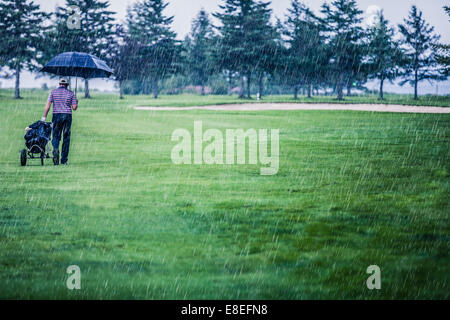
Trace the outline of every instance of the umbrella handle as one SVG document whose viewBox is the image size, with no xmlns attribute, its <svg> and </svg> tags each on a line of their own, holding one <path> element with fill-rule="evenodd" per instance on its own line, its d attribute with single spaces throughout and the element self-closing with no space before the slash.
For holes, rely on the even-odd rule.
<svg viewBox="0 0 450 320">
<path fill-rule="evenodd" d="M 75 97 L 77 97 L 77 76 L 76 78 L 76 84 L 75 93 Z"/>
</svg>

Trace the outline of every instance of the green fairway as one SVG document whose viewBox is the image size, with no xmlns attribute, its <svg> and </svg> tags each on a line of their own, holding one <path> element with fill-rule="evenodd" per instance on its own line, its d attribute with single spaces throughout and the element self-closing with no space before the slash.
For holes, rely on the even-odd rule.
<svg viewBox="0 0 450 320">
<path fill-rule="evenodd" d="M 43 168 L 37 160 L 24 168 L 20 167 L 19 152 L 24 146 L 24 128 L 41 117 L 48 93 L 23 91 L 24 100 L 12 100 L 10 91 L 0 90 L 0 298 L 63 299 L 340 299 L 450 299 L 450 160 L 450 114 L 400 114 L 342 111 L 300 111 L 224 112 L 204 111 L 162 112 L 136 111 L 131 107 L 138 105 L 181 106 L 239 102 L 235 97 L 164 96 L 158 101 L 145 96 L 129 97 L 121 101 L 115 95 L 94 93 L 91 100 L 80 99 L 80 109 L 74 115 L 69 166 L 54 167 L 49 159 Z M 280 129 L 280 169 L 276 176 L 260 176 L 260 165 L 174 165 L 171 160 L 172 132 L 180 127 L 193 131 L 194 121 L 203 121 L 204 129 Z M 81 290 L 68 291 L 66 267 L 77 264 L 81 269 Z M 382 290 L 368 290 L 366 268 L 377 264 L 381 269 Z M 419 104 L 449 106 L 449 98 L 422 98 Z M 376 97 L 351 97 L 351 103 L 377 103 Z M 388 96 L 389 102 L 414 105 L 411 99 Z M 332 97 L 313 98 L 312 102 L 335 102 Z M 279 101 L 284 98 L 269 97 L 265 101 Z"/>
<path fill-rule="evenodd" d="M 385 94 L 385 100 L 379 100 L 377 94 L 370 94 L 347 97 L 342 101 L 338 101 L 335 96 L 313 96 L 311 99 L 304 96 L 300 96 L 295 100 L 292 95 L 283 95 L 265 96 L 261 101 L 257 101 L 254 97 L 251 100 L 247 99 L 238 99 L 237 96 L 209 95 L 204 96 L 189 94 L 182 94 L 180 95 L 163 95 L 158 99 L 154 99 L 150 96 L 125 96 L 125 100 L 120 105 L 132 104 L 142 106 L 159 106 L 163 107 L 170 106 L 176 107 L 233 104 L 260 103 L 311 103 L 354 104 L 388 104 L 418 106 L 450 107 L 450 96 L 437 96 L 429 95 L 423 96 L 418 100 L 414 100 L 413 95 Z M 38 89 L 35 89 L 22 92 L 23 97 L 40 97 L 44 102 L 49 93 Z M 100 98 L 99 93 L 94 91 L 94 97 L 97 96 L 97 99 L 108 99 L 115 105 L 119 103 L 117 94 L 115 95 L 110 94 L 106 97 Z M 0 99 L 7 99 L 13 97 L 13 89 L 4 89 L 0 91 Z"/>
</svg>

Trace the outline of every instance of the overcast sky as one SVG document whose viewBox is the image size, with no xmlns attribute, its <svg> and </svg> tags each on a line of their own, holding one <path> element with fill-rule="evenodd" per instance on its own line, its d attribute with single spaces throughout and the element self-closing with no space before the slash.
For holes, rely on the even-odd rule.
<svg viewBox="0 0 450 320">
<path fill-rule="evenodd" d="M 423 13 L 424 17 L 429 23 L 435 27 L 436 33 L 440 34 L 442 42 L 450 43 L 450 22 L 442 7 L 446 5 L 450 6 L 450 0 L 357 0 L 359 8 L 364 11 L 366 17 L 370 16 L 370 11 L 377 7 L 383 9 L 386 17 L 395 25 L 402 22 L 407 15 L 411 6 L 416 5 Z M 192 21 L 195 17 L 200 9 L 203 8 L 210 12 L 218 11 L 219 5 L 225 1 L 222 0 L 169 0 L 169 5 L 165 14 L 174 16 L 173 30 L 178 34 L 178 38 L 182 39 L 189 32 Z M 117 12 L 117 19 L 121 21 L 125 20 L 127 7 L 135 1 L 133 0 L 110 0 L 111 10 Z M 287 8 L 290 6 L 291 0 L 273 0 L 271 5 L 275 16 L 280 18 L 284 17 Z M 34 2 L 40 4 L 42 9 L 48 12 L 52 12 L 58 4 L 61 6 L 65 4 L 65 0 L 35 0 Z M 24 73 L 22 80 L 22 87 L 34 87 L 50 80 L 44 79 L 34 80 L 34 76 Z M 309 6 L 317 13 L 319 13 L 323 0 L 304 0 L 303 2 Z M 101 88 L 111 88 L 111 81 L 99 80 L 94 80 L 93 87 Z M 450 93 L 450 82 L 438 84 L 440 93 Z M 424 83 L 421 85 L 423 92 L 436 93 L 436 86 L 430 86 Z M 12 87 L 14 82 L 2 80 L 2 87 Z"/>
</svg>

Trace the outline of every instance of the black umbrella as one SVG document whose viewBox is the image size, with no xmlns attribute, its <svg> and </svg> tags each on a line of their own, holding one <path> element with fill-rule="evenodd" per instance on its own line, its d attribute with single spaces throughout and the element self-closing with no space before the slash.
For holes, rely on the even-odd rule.
<svg viewBox="0 0 450 320">
<path fill-rule="evenodd" d="M 76 77 L 80 77 L 85 79 L 100 78 L 108 78 L 114 73 L 107 65 L 105 62 L 94 56 L 86 53 L 72 52 L 67 52 L 58 55 L 54 58 L 43 68 L 39 71 L 50 73 L 61 76 Z M 75 94 L 77 90 L 77 81 L 76 85 Z"/>
</svg>

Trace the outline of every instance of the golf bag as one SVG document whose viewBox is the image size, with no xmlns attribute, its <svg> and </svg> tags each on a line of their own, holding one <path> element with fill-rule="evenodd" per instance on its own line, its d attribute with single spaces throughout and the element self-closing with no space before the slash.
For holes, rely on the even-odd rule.
<svg viewBox="0 0 450 320">
<path fill-rule="evenodd" d="M 38 121 L 28 127 L 32 130 L 27 131 L 25 137 L 25 142 L 29 152 L 35 154 L 45 152 L 47 145 L 51 139 L 52 131 L 52 124 L 40 121 Z"/>
</svg>

